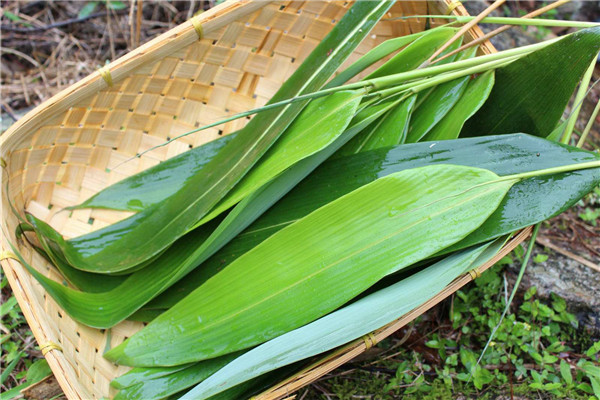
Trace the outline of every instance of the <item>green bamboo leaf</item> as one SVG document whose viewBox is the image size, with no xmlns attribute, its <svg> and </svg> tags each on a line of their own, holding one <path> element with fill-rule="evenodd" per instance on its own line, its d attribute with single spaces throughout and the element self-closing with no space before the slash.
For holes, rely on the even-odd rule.
<svg viewBox="0 0 600 400">
<path fill-rule="evenodd" d="M 387 147 L 395 146 L 404 142 L 409 127 L 410 119 L 415 103 L 417 96 L 413 95 L 407 98 L 394 108 L 389 111 L 381 118 L 380 122 L 374 129 L 372 135 L 366 137 L 363 146 L 357 151 L 367 151 Z"/>
<path fill-rule="evenodd" d="M 465 91 L 470 79 L 469 75 L 436 86 L 416 108 L 412 114 L 410 126 L 406 138 L 406 143 L 414 143 L 420 141 L 439 121 L 443 119 L 459 100 Z M 465 50 L 461 55 L 461 59 L 467 59 L 471 58 L 475 55 L 476 47 Z"/>
<path fill-rule="evenodd" d="M 345 83 L 364 70 L 378 61 L 393 53 L 429 32 L 428 30 L 415 33 L 386 40 L 382 43 L 369 51 L 355 62 L 349 67 L 334 77 L 324 88 L 330 88 L 339 86 Z M 437 30 L 441 28 L 433 28 Z"/>
<path fill-rule="evenodd" d="M 219 221 L 215 221 L 214 225 L 210 223 L 202 229 L 196 229 L 174 244 L 167 253 L 156 259 L 151 268 L 145 268 L 124 278 L 123 282 L 108 291 L 93 293 L 84 292 L 67 287 L 43 275 L 22 259 L 21 262 L 24 266 L 44 288 L 53 299 L 74 319 L 89 326 L 97 328 L 109 328 L 123 320 L 174 283 L 197 265 L 198 253 L 205 250 L 197 244 L 203 243 L 207 240 Z M 27 216 L 38 230 L 51 229 L 41 221 L 32 216 Z M 103 280 L 110 277 L 98 275 L 98 280 Z"/>
<path fill-rule="evenodd" d="M 377 130 L 381 122 L 381 118 L 404 101 L 406 99 L 401 95 L 394 95 L 376 102 L 368 107 L 365 108 L 357 114 L 354 123 L 357 124 L 361 121 L 361 130 L 355 134 L 351 140 L 335 153 L 334 158 L 354 154 L 361 151 L 370 135 Z"/>
<path fill-rule="evenodd" d="M 517 132 L 524 132 L 543 137 L 548 136 L 557 125 L 572 94 L 584 73 L 600 49 L 600 26 L 579 31 L 541 49 L 525 56 L 506 66 L 496 70 L 496 83 L 488 99 L 482 108 L 466 123 L 461 136 L 478 136 L 483 132 L 490 134 L 503 134 Z"/>
<path fill-rule="evenodd" d="M 439 28 L 430 30 L 420 37 L 413 41 L 401 51 L 370 74 L 364 79 L 371 79 L 393 74 L 404 72 L 417 68 L 425 61 L 439 48 L 457 32 L 457 28 L 441 27 Z"/>
<path fill-rule="evenodd" d="M 407 169 L 442 163 L 449 163 L 489 169 L 499 175 L 507 175 L 600 159 L 598 155 L 531 136 L 518 134 L 407 145 L 367 152 L 326 162 L 260 218 L 197 269 L 149 304 L 148 309 L 163 309 L 171 307 L 227 265 L 278 231 L 307 215 L 311 212 L 379 178 Z M 600 171 L 588 170 L 569 174 L 526 179 L 514 185 L 498 208 L 479 229 L 451 248 L 455 250 L 486 241 L 545 220 L 564 211 L 600 183 Z"/>
<path fill-rule="evenodd" d="M 62 252 L 57 243 L 62 243 L 62 236 L 47 224 L 43 221 L 39 220 L 31 215 L 27 215 L 28 220 L 32 221 L 32 228 L 38 240 L 41 245 L 41 249 L 35 249 L 41 254 L 47 258 L 58 270 L 68 283 L 76 288 L 86 292 L 94 293 L 110 291 L 121 284 L 125 278 L 117 276 L 102 276 L 73 268 L 62 256 Z"/>
<path fill-rule="evenodd" d="M 458 276 L 485 263 L 499 251 L 506 240 L 502 239 L 453 254 L 434 264 L 398 282 L 362 298 L 339 310 L 325 316 L 318 320 L 273 339 L 243 354 L 206 379 L 183 397 L 183 399 L 205 399 L 215 394 L 272 370 L 319 354 L 347 343 L 382 327 L 423 304 L 442 290 Z"/>
<path fill-rule="evenodd" d="M 230 141 L 239 133 L 235 132 L 212 141 L 176 156 L 109 186 L 88 199 L 81 204 L 66 208 L 71 210 L 88 208 L 120 210 L 125 211 L 140 211 L 164 200 L 181 189 L 187 180 L 197 173 Z"/>
<path fill-rule="evenodd" d="M 161 399 L 186 389 L 200 382 L 222 368 L 239 355 L 238 353 L 233 353 L 219 358 L 208 360 L 181 368 L 174 367 L 172 373 L 164 373 L 167 368 L 160 368 L 161 372 L 149 370 L 149 369 L 134 371 L 135 378 L 131 376 L 126 380 L 132 381 L 135 379 L 139 380 L 121 388 L 112 400 L 141 399 L 139 400 Z M 139 379 L 141 374 L 146 375 L 145 379 Z M 128 374 L 122 376 L 126 378 Z"/>
<path fill-rule="evenodd" d="M 383 117 L 373 124 L 367 129 L 355 137 L 338 155 L 347 155 L 376 148 L 381 145 L 385 145 L 386 141 L 390 141 L 389 145 L 395 145 L 399 143 L 398 135 L 401 135 L 403 142 L 407 132 L 395 129 L 398 120 L 402 121 L 403 126 L 408 123 L 410 113 L 408 109 L 413 109 L 412 100 L 407 100 L 403 107 L 397 106 L 401 108 L 394 113 L 390 112 L 390 119 L 384 124 L 385 117 Z M 455 29 L 452 28 L 438 27 L 426 33 L 420 40 L 416 40 L 409 46 L 403 50 L 381 67 L 385 70 L 393 70 L 397 72 L 403 72 L 405 68 L 416 67 L 428 59 L 433 52 L 444 43 L 438 41 Z M 462 39 L 453 43 L 443 54 L 452 51 L 460 46 Z M 454 61 L 456 54 L 439 63 L 439 65 Z M 380 136 L 384 137 L 383 142 L 379 143 Z M 373 98 L 370 102 L 376 102 L 378 98 Z M 391 139 L 385 139 L 389 134 Z M 400 97 L 399 102 L 404 100 Z M 379 70 L 372 74 L 377 74 Z"/>
<path fill-rule="evenodd" d="M 328 145 L 341 134 L 355 112 L 361 96 L 359 92 L 343 91 L 312 101 L 288 129 L 282 137 L 216 208 L 204 220 L 208 220 L 229 208 L 290 165 L 312 154 Z M 99 208 L 133 211 L 140 211 L 167 198 L 181 188 L 188 179 L 203 168 L 237 133 L 236 133 L 205 144 L 168 160 L 140 173 L 127 178 L 108 187 L 84 202 L 68 209 Z"/>
<path fill-rule="evenodd" d="M 392 140 L 394 136 L 403 135 L 402 129 L 408 125 L 410 114 L 409 112 L 414 102 L 413 96 L 403 95 L 405 96 L 397 95 L 391 98 L 381 102 L 380 107 L 385 105 L 385 113 L 372 123 L 368 127 L 355 137 L 336 154 L 336 157 L 359 153 L 366 150 L 367 143 L 371 142 L 371 146 L 381 137 L 391 136 Z M 397 110 L 392 116 L 392 118 L 383 126 L 387 116 L 396 109 Z M 394 125 L 401 124 L 400 130 Z"/>
<path fill-rule="evenodd" d="M 360 91 L 341 91 L 312 101 L 278 141 L 273 145 L 261 160 L 209 214 L 199 222 L 197 226 L 205 223 L 237 203 L 268 182 L 295 163 L 318 152 L 330 144 L 345 131 L 355 114 L 364 93 Z"/>
<path fill-rule="evenodd" d="M 491 91 L 494 84 L 494 71 L 491 70 L 471 80 L 468 85 L 465 91 L 453 108 L 424 136 L 423 141 L 447 140 L 458 138 L 460 132 L 465 122 L 476 113 L 486 101 Z"/>
<path fill-rule="evenodd" d="M 86 236 L 86 240 L 69 242 L 71 248 L 65 254 L 70 264 L 76 268 L 97 271 L 124 271 L 157 255 L 186 233 L 216 205 L 241 179 L 277 139 L 307 104 L 306 100 L 263 112 L 254 117 L 244 129 L 234 138 L 197 174 L 191 177 L 183 188 L 168 198 L 124 220 Z M 357 2 L 344 16 L 327 36 L 271 99 L 271 103 L 318 90 L 353 50 L 390 6 L 392 2 Z M 199 194 L 196 188 L 203 188 Z"/>
<path fill-rule="evenodd" d="M 363 291 L 383 277 L 425 258 L 458 241 L 475 229 L 492 213 L 516 180 L 502 179 L 490 171 L 460 166 L 441 165 L 407 170 L 382 178 L 324 206 L 274 235 L 232 263 L 179 303 L 122 344 L 106 353 L 105 358 L 121 364 L 139 366 L 173 365 L 215 357 L 258 344 L 313 320 L 333 310 Z"/>
<path fill-rule="evenodd" d="M 172 367 L 141 368 L 134 368 L 126 373 L 112 380 L 110 384 L 113 387 L 117 389 L 122 389 L 133 386 L 140 383 L 157 379 L 176 373 L 196 364 L 197 363 L 191 364 L 184 364 Z"/>
<path fill-rule="evenodd" d="M 297 372 L 302 368 L 298 365 L 293 365 L 291 366 L 282 368 L 263 375 L 259 377 L 243 383 L 213 396 L 208 399 L 213 400 L 228 400 L 251 399 L 256 395 L 263 392 L 277 383 Z M 176 400 L 180 399 L 188 393 L 190 390 L 189 388 L 167 397 L 164 400 Z M 148 400 L 146 399 L 139 399 L 142 400 Z"/>
</svg>

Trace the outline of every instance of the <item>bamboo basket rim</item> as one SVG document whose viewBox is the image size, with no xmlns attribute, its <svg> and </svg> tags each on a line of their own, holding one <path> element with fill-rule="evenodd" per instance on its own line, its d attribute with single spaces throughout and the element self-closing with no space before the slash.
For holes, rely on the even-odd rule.
<svg viewBox="0 0 600 400">
<path fill-rule="evenodd" d="M 79 368 L 56 344 L 61 343 L 43 308 L 35 298 L 32 283 L 37 284 L 15 258 L 11 256 L 8 240 L 10 236 L 6 221 L 3 217 L 2 226 L 2 251 L 1 262 L 11 287 L 36 340 L 42 347 L 50 345 L 43 353 L 65 394 L 70 399 L 86 398 L 77 382 L 71 382 L 73 371 Z M 112 86 L 103 76 L 102 71 L 97 71 L 63 90 L 33 109 L 11 126 L 0 138 L 0 153 L 3 163 L 2 180 L 6 177 L 5 158 L 11 155 L 11 150 L 25 140 L 22 133 L 39 129 L 45 121 L 71 107 L 83 98 Z M 155 38 L 107 65 L 114 82 L 118 82 L 143 65 L 157 58 L 161 59 L 172 53 L 174 48 L 180 49 L 198 41 L 198 32 L 193 23 L 187 21 Z M 285 397 L 295 390 L 317 379 L 330 370 L 356 356 L 370 347 L 368 343 L 361 339 L 346 346 L 300 373 L 284 381 L 260 395 L 259 399 L 272 399 Z M 241 16 L 249 15 L 277 1 L 275 0 L 229 0 L 197 16 L 205 34 L 220 29 Z M 406 323 L 421 314 L 471 280 L 468 274 L 456 280 L 437 296 L 400 319 Z M 458 15 L 468 15 L 466 10 L 459 1 L 445 0 L 430 0 L 437 7 L 445 6 L 447 13 Z M 374 332 L 374 337 L 379 341 L 401 327 L 400 322 L 395 322 Z M 526 229 L 501 250 L 507 252 L 526 238 L 529 233 Z M 489 42 L 484 42 L 481 49 L 488 54 L 496 51 Z M 476 26 L 468 32 L 473 37 L 479 37 L 483 35 L 480 29 Z M 402 3 L 418 3 L 422 0 L 411 0 Z M 4 194 L 8 194 L 3 186 L 3 206 Z M 481 270 L 488 268 L 487 263 Z"/>
</svg>

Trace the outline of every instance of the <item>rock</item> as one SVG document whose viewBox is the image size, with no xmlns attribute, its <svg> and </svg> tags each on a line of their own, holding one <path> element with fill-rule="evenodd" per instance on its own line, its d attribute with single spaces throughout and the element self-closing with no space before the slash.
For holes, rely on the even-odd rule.
<svg viewBox="0 0 600 400">
<path fill-rule="evenodd" d="M 558 253 L 550 252 L 548 259 L 540 263 L 531 263 L 527 268 L 523 281 L 523 289 L 533 286 L 537 287 L 537 295 L 542 298 L 549 298 L 553 292 L 566 300 L 569 312 L 575 314 L 581 326 L 593 337 L 600 337 L 600 273 Z M 511 266 L 511 270 L 517 274 L 521 264 Z M 541 245 L 533 253 L 536 254 L 542 253 Z M 547 255 L 549 251 L 543 251 Z"/>
</svg>

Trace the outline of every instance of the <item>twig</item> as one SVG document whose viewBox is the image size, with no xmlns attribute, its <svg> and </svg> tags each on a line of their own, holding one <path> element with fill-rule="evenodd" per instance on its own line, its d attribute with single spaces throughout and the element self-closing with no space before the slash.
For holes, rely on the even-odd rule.
<svg viewBox="0 0 600 400">
<path fill-rule="evenodd" d="M 17 50 L 10 48 L 5 47 L 1 47 L 0 49 L 0 53 L 12 54 L 24 59 L 25 60 L 32 64 L 36 67 L 39 68 L 41 67 L 40 63 L 31 57 Z"/>
<path fill-rule="evenodd" d="M 31 103 L 29 95 L 23 74 L 20 74 L 20 79 L 23 91 L 27 105 L 31 105 Z"/>
<path fill-rule="evenodd" d="M 536 242 L 557 252 L 580 263 L 581 264 L 586 266 L 596 271 L 600 272 L 600 266 L 590 261 L 567 250 L 561 248 L 555 245 L 546 238 L 542 237 L 536 238 Z"/>
<path fill-rule="evenodd" d="M 143 0 L 137 0 L 136 19 L 135 41 L 135 47 L 138 47 L 140 43 L 141 29 L 143 13 Z"/>
<path fill-rule="evenodd" d="M 491 13 L 494 10 L 500 6 L 505 3 L 506 0 L 497 0 L 482 12 L 475 18 L 469 22 L 464 25 L 457 33 L 434 53 L 420 68 L 432 64 L 437 57 L 453 43 L 474 26 L 481 20 Z"/>
<path fill-rule="evenodd" d="M 134 20 L 133 18 L 134 16 L 135 0 L 130 0 L 130 4 L 128 17 L 129 27 L 129 37 L 130 41 L 129 46 L 130 46 L 130 50 L 132 50 L 137 46 L 134 46 Z"/>
<path fill-rule="evenodd" d="M 111 60 L 115 60 L 117 58 L 116 55 L 115 47 L 114 42 L 114 38 L 111 21 L 110 10 L 107 3 L 106 14 L 106 18 L 107 22 L 106 26 L 108 34 L 110 49 L 111 56 Z"/>
<path fill-rule="evenodd" d="M 18 119 L 18 118 L 14 113 L 12 109 L 6 104 L 2 101 L 2 102 L 0 105 L 1 109 L 12 119 L 16 122 Z"/>
<path fill-rule="evenodd" d="M 509 29 L 515 25 L 505 25 L 487 33 L 483 36 L 476 39 L 443 56 L 436 60 L 436 62 L 442 61 L 444 59 L 462 51 L 466 49 L 484 42 L 497 35 Z M 520 17 L 522 19 L 533 18 L 562 5 L 571 1 L 572 0 L 559 0 L 553 3 Z"/>
<path fill-rule="evenodd" d="M 189 7 L 187 14 L 187 18 L 188 20 L 192 18 L 194 14 L 194 11 L 196 0 L 190 0 Z"/>
<path fill-rule="evenodd" d="M 59 21 L 45 26 L 28 28 L 19 28 L 8 25 L 1 25 L 0 28 L 2 31 L 24 33 L 30 33 L 44 31 L 69 25 L 86 21 L 92 19 L 105 16 L 107 14 L 104 12 L 99 12 L 83 17 L 78 18 L 74 18 L 63 21 Z M 124 14 L 128 11 L 126 10 L 119 10 L 115 12 L 117 15 Z"/>
</svg>

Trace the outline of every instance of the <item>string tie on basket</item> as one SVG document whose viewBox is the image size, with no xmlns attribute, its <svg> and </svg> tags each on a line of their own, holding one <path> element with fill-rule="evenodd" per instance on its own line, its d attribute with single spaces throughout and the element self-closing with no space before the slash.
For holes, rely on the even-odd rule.
<svg viewBox="0 0 600 400">
<path fill-rule="evenodd" d="M 112 87 L 113 85 L 113 81 L 111 73 L 108 67 L 107 68 L 106 66 L 99 69 L 99 72 L 101 76 L 105 81 L 109 87 Z"/>
<path fill-rule="evenodd" d="M 447 9 L 445 13 L 446 15 L 450 15 L 457 7 L 462 6 L 462 2 L 460 1 L 451 1 L 448 5 Z"/>
<path fill-rule="evenodd" d="M 1 251 L 0 254 L 0 261 L 2 261 L 8 259 L 13 259 L 17 261 L 20 261 L 18 257 L 12 252 L 8 251 Z"/>
<path fill-rule="evenodd" d="M 473 269 L 467 272 L 471 276 L 472 280 L 474 280 L 482 276 L 479 270 L 477 269 Z"/>
<path fill-rule="evenodd" d="M 377 339 L 376 339 L 374 334 L 372 333 L 368 333 L 368 334 L 363 336 L 362 338 L 365 344 L 366 349 L 364 350 L 368 350 L 377 344 Z"/>
<path fill-rule="evenodd" d="M 198 36 L 198 40 L 201 40 L 203 37 L 203 29 L 200 20 L 200 16 L 202 14 L 200 14 L 196 16 L 195 16 L 190 20 Z"/>
<path fill-rule="evenodd" d="M 40 346 L 40 349 L 42 353 L 44 356 L 49 352 L 53 350 L 63 351 L 62 347 L 58 344 L 53 342 L 49 342 L 45 344 Z"/>
</svg>

